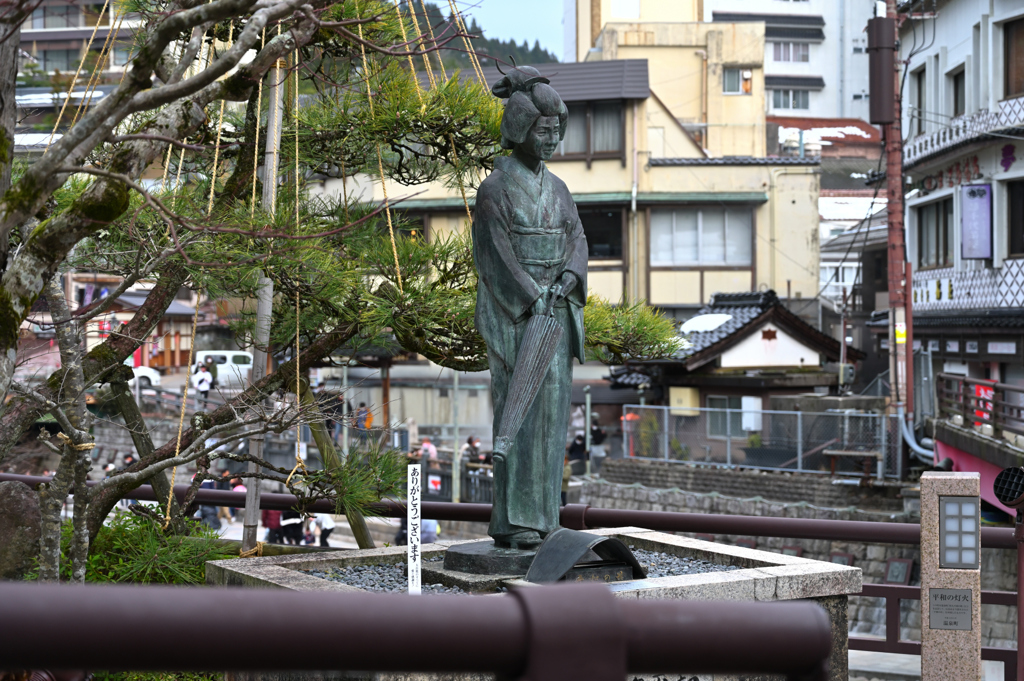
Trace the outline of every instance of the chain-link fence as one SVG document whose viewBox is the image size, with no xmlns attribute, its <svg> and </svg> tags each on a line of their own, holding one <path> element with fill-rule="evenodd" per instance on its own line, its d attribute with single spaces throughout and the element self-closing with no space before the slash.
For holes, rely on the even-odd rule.
<svg viewBox="0 0 1024 681">
<path fill-rule="evenodd" d="M 808 412 L 626 405 L 624 409 L 624 455 L 641 458 L 681 461 L 716 466 L 739 466 L 755 468 L 891 477 L 897 478 L 901 475 L 899 453 L 901 442 L 896 416 L 847 410 L 816 413 Z"/>
</svg>

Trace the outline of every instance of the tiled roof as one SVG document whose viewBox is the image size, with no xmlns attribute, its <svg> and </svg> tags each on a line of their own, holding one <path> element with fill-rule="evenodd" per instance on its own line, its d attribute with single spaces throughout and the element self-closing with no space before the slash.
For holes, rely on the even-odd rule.
<svg viewBox="0 0 1024 681">
<path fill-rule="evenodd" d="M 697 316 L 711 314 L 724 314 L 731 315 L 731 319 L 712 331 L 691 333 L 689 337 L 691 346 L 675 356 L 679 359 L 696 355 L 713 345 L 739 331 L 768 309 L 779 302 L 774 291 L 769 290 L 764 292 L 738 293 L 719 293 L 713 294 L 709 303 L 697 313 Z"/>
<path fill-rule="evenodd" d="M 994 309 L 990 310 L 977 310 L 967 312 L 935 315 L 914 314 L 913 325 L 915 329 L 931 329 L 940 330 L 944 328 L 998 328 L 1019 329 L 1024 328 L 1024 310 L 1018 309 Z M 872 326 L 888 326 L 888 319 L 882 318 L 881 320 L 868 322 Z"/>
<path fill-rule="evenodd" d="M 749 165 L 770 165 L 785 166 L 794 165 L 811 166 L 819 164 L 819 156 L 801 158 L 776 156 L 768 157 L 728 156 L 727 157 L 705 158 L 653 158 L 648 162 L 652 166 L 726 166 Z"/>
</svg>

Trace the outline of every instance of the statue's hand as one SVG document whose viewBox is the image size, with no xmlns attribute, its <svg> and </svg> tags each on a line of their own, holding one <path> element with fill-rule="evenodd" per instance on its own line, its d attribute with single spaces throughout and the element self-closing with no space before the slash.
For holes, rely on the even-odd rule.
<svg viewBox="0 0 1024 681">
<path fill-rule="evenodd" d="M 537 300 L 532 305 L 530 311 L 532 316 L 544 315 L 547 312 L 548 302 L 550 295 L 550 290 L 545 290 Z"/>
<path fill-rule="evenodd" d="M 568 296 L 580 281 L 574 272 L 566 271 L 562 273 L 558 287 L 557 299 L 562 299 Z"/>
</svg>

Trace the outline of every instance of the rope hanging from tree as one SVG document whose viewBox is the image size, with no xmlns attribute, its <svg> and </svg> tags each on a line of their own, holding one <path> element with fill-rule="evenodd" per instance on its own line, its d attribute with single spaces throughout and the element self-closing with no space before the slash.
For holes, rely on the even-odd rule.
<svg viewBox="0 0 1024 681">
<path fill-rule="evenodd" d="M 388 197 L 383 165 L 381 148 L 379 141 L 376 145 L 376 151 L 378 163 L 378 168 L 384 200 L 384 205 L 389 234 L 396 268 L 396 278 L 399 290 L 404 293 L 403 283 L 400 268 L 397 248 Z M 364 38 L 361 21 L 357 26 L 360 40 L 360 47 L 366 82 L 369 108 L 371 119 L 374 115 L 373 96 L 369 66 L 363 42 Z M 355 5 L 357 14 L 359 11 L 358 1 Z"/>
<path fill-rule="evenodd" d="M 408 58 L 409 65 L 412 76 L 422 108 L 424 106 L 424 102 L 422 90 L 411 55 Z M 456 173 L 456 177 L 468 219 L 472 223 L 472 215 L 469 207 L 463 180 L 460 174 Z M 408 43 L 408 39 L 404 22 L 399 6 L 399 0 L 395 0 L 395 5 L 404 42 Z M 447 136 L 450 144 L 454 161 L 458 163 L 458 157 L 454 141 L 453 136 L 450 132 Z M 430 66 L 426 54 L 424 54 L 424 59 L 428 69 L 428 79 L 433 88 L 435 84 L 432 74 L 429 72 Z M 420 30 L 410 4 L 410 13 L 416 26 L 416 31 Z M 470 45 L 467 40 L 467 47 Z"/>
<path fill-rule="evenodd" d="M 254 215 L 256 199 L 257 178 L 257 174 L 259 147 L 259 140 L 260 122 L 262 110 L 262 88 L 263 78 L 260 78 L 258 82 L 255 135 L 253 160 L 252 183 L 250 210 L 250 222 L 254 221 Z M 266 28 L 264 27 L 262 32 L 261 43 L 261 51 L 265 46 L 265 42 Z"/>
<path fill-rule="evenodd" d="M 101 23 L 98 20 L 87 43 L 81 59 L 74 76 L 71 80 L 67 94 L 56 120 L 44 153 L 48 150 L 53 141 L 56 132 L 60 124 L 65 111 L 72 96 L 74 88 L 76 84 L 90 50 L 96 34 Z M 103 16 L 109 4 L 109 0 L 105 0 L 104 4 L 98 16 Z"/>
</svg>

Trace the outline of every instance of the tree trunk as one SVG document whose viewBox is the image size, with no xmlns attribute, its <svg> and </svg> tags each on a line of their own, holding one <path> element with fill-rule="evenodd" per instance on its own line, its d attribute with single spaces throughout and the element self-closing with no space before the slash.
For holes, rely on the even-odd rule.
<svg viewBox="0 0 1024 681">
<path fill-rule="evenodd" d="M 38 582 L 59 582 L 61 538 L 61 512 L 73 479 L 74 472 L 66 448 L 52 481 L 39 486 L 39 500 L 41 519 L 40 536 Z"/>
<path fill-rule="evenodd" d="M 111 386 L 115 401 L 125 421 L 125 425 L 129 432 L 140 461 L 151 457 L 155 449 L 150 434 L 136 402 L 125 381 L 111 381 Z M 159 499 L 164 500 L 171 498 L 171 525 L 176 534 L 187 534 L 187 525 L 181 515 L 177 499 L 171 495 L 171 485 L 166 471 L 158 471 L 148 481 Z M 161 510 L 166 510 L 166 501 L 161 501 Z"/>
<path fill-rule="evenodd" d="M 336 450 L 330 434 L 327 429 L 322 415 L 307 381 L 300 381 L 301 387 L 301 407 L 314 415 L 308 424 L 311 430 L 315 442 L 325 465 L 329 470 L 338 468 L 342 465 L 342 461 Z M 345 514 L 352 532 L 360 549 L 376 548 L 367 526 L 365 518 L 361 512 L 357 509 L 345 507 Z"/>
<path fill-rule="evenodd" d="M 16 106 L 15 93 L 18 68 L 18 55 L 21 26 L 12 30 L 12 35 L 0 45 L 0 197 L 9 189 L 11 182 L 11 174 L 14 152 L 14 135 L 16 120 Z M 4 400 L 15 369 L 17 350 L 16 345 L 4 349 L 0 354 L 0 404 Z M 7 269 L 9 248 L 9 232 L 0 231 L 0 274 Z"/>
<path fill-rule="evenodd" d="M 41 508 L 45 508 L 43 515 L 40 560 L 40 580 L 44 579 L 44 561 L 46 565 L 46 579 L 56 580 L 59 575 L 60 543 L 60 512 L 72 478 L 75 483 L 74 512 L 73 520 L 75 529 L 72 540 L 73 581 L 84 582 L 85 570 L 89 541 L 85 523 L 89 502 L 89 493 L 86 482 L 91 464 L 91 456 L 88 449 L 79 450 L 79 446 L 89 442 L 89 414 L 86 408 L 84 390 L 85 386 L 82 365 L 83 351 L 80 327 L 71 317 L 58 274 L 47 281 L 44 291 L 54 327 L 66 380 L 63 393 L 66 397 L 57 404 L 74 430 L 66 435 L 60 463 L 51 489 L 40 492 Z M 62 481 L 56 485 L 58 476 Z"/>
</svg>

